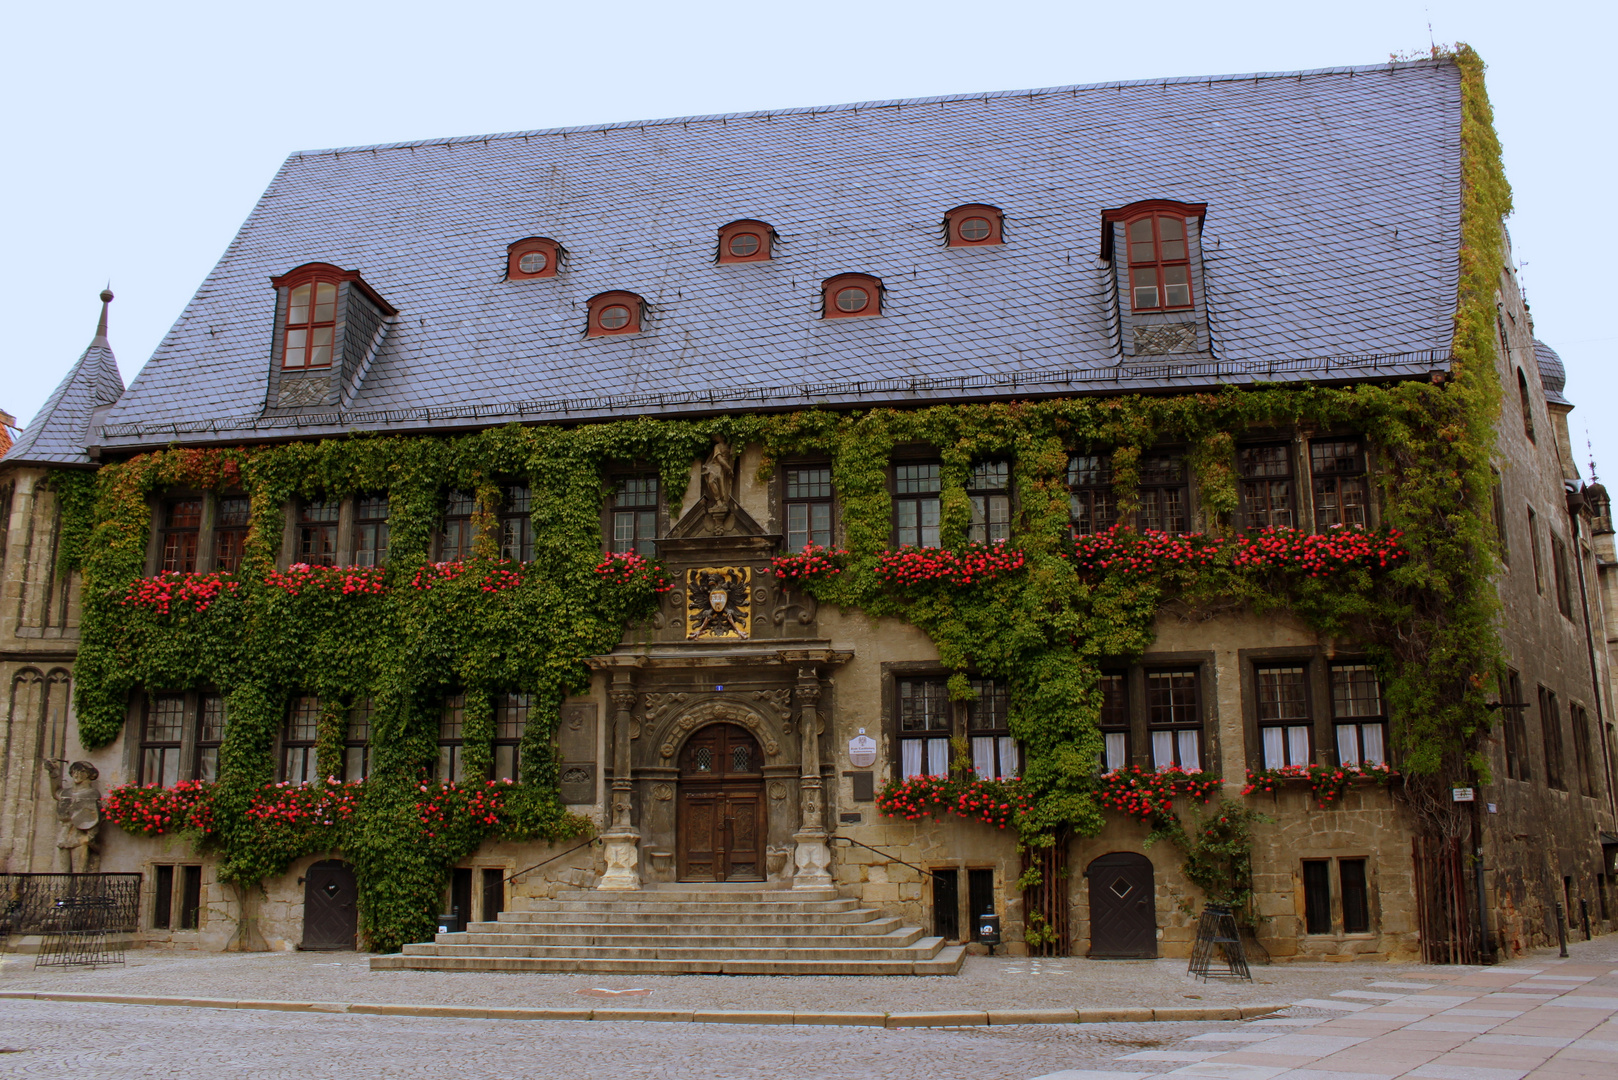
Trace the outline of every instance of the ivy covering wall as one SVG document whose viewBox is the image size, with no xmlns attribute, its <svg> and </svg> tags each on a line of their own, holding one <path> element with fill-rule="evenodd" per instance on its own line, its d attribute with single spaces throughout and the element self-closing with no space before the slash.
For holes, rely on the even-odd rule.
<svg viewBox="0 0 1618 1080">
<path fill-rule="evenodd" d="M 961 696 L 970 670 L 1010 684 L 1012 731 L 1025 745 L 1027 810 L 1016 826 L 1030 844 L 1101 828 L 1097 781 L 1100 664 L 1140 657 L 1166 604 L 1290 610 L 1319 631 L 1360 642 L 1381 671 L 1395 748 L 1428 828 L 1446 829 L 1440 800 L 1419 799 L 1486 768 L 1477 748 L 1497 656 L 1489 466 L 1500 391 L 1494 366 L 1493 299 L 1501 264 L 1501 220 L 1510 208 L 1478 58 L 1464 45 L 1452 55 L 1463 75 L 1463 228 L 1452 366 L 1446 378 L 1348 386 L 1271 385 L 1206 393 L 667 420 L 643 419 L 566 428 L 510 426 L 456 437 L 350 437 L 270 447 L 157 451 L 84 474 L 55 475 L 64 499 L 62 569 L 84 571 L 84 606 L 76 701 L 81 741 L 95 748 L 120 735 L 133 691 L 218 688 L 227 695 L 228 720 L 212 834 L 224 879 L 251 883 L 279 873 L 313 841 L 271 841 L 248 810 L 274 776 L 273 745 L 293 693 L 318 693 L 325 704 L 321 769 L 335 772 L 341 715 L 356 698 L 371 698 L 374 766 L 341 844 L 360 881 L 363 932 L 374 949 L 425 938 L 448 871 L 484 834 L 421 845 L 420 778 L 434 756 L 439 703 L 452 689 L 466 692 L 466 771 L 473 776 L 489 764 L 493 693 L 517 689 L 535 695 L 525 745 L 519 833 L 560 839 L 583 829 L 556 801 L 552 735 L 557 703 L 588 685 L 587 657 L 608 651 L 655 602 L 656 575 L 599 575 L 604 474 L 630 462 L 659 471 L 666 491 L 678 494 L 714 436 L 765 448 L 764 475 L 789 454 L 830 460 L 847 549 L 839 570 L 804 582 L 823 602 L 912 622 L 932 636 Z M 1362 432 L 1373 451 L 1383 527 L 1398 531 L 1408 556 L 1389 566 L 1354 563 L 1320 575 L 1292 565 L 1247 566 L 1225 556 L 1190 563 L 1158 559 L 1146 570 L 1077 559 L 1068 528 L 1067 459 L 1073 451 L 1111 452 L 1120 510 L 1134 509 L 1140 455 L 1164 443 L 1186 446 L 1209 532 L 1230 533 L 1237 505 L 1236 440 L 1299 429 Z M 962 549 L 971 512 L 965 484 L 975 461 L 1009 460 L 1017 510 L 1011 545 L 1022 557 L 1015 571 L 963 582 L 901 583 L 880 570 L 891 541 L 887 467 L 896 448 L 935 446 L 943 459 L 943 547 Z M 242 570 L 207 603 L 129 604 L 130 584 L 143 576 L 154 496 L 171 488 L 248 491 L 254 512 Z M 291 590 L 272 583 L 286 504 L 298 498 L 328 499 L 378 491 L 391 495 L 389 567 L 378 591 Z M 416 588 L 449 488 L 477 492 L 483 529 L 463 574 Z M 532 490 L 535 559 L 499 588 L 486 587 L 499 565 L 492 527 L 501 483 L 526 481 Z M 1228 830 L 1201 830 L 1228 847 Z"/>
</svg>

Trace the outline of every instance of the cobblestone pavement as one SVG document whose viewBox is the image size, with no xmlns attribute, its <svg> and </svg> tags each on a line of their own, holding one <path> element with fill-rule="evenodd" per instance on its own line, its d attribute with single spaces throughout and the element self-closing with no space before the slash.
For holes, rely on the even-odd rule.
<svg viewBox="0 0 1618 1080">
<path fill-rule="evenodd" d="M 1545 952 L 1496 968 L 1445 968 L 1392 965 L 1335 968 L 1335 985 L 1275 1016 L 1244 1022 L 1016 1026 L 951 1029 L 768 1027 L 713 1024 L 459 1020 L 0 1000 L 0 1060 L 0 1076 L 72 1076 L 86 1080 L 140 1077 L 338 1077 L 362 1071 L 374 1077 L 544 1077 L 548 1080 L 699 1077 L 703 1080 L 756 1077 L 1039 1080 L 1380 1080 L 1612 1080 L 1618 1060 L 1618 935 L 1574 946 L 1569 960 Z M 1023 961 L 1021 1007 L 1034 1007 L 1027 961 Z M 158 992 L 144 982 L 120 985 L 117 992 Z M 1154 982 L 1151 965 L 1134 968 Z"/>
</svg>

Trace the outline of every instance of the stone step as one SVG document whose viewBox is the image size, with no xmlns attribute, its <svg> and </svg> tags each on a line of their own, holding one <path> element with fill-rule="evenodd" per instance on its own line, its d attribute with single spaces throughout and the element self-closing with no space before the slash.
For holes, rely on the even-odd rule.
<svg viewBox="0 0 1618 1080">
<path fill-rule="evenodd" d="M 908 947 L 923 936 L 922 928 L 893 926 L 873 931 L 856 933 L 835 935 L 734 933 L 712 932 L 701 934 L 670 933 L 653 928 L 647 932 L 629 932 L 625 927 L 606 927 L 587 933 L 510 933 L 482 929 L 499 924 L 474 924 L 468 931 L 458 935 L 439 935 L 437 943 L 460 943 L 490 946 L 547 946 L 657 949 L 669 947 L 823 948 L 880 946 L 885 947 Z M 899 920 L 883 920 L 897 924 Z"/>
<path fill-rule="evenodd" d="M 785 947 L 778 943 L 759 948 L 665 946 L 660 948 L 532 945 L 479 945 L 453 940 L 460 935 L 440 935 L 437 942 L 404 945 L 404 954 L 411 956 L 529 957 L 539 959 L 663 960 L 682 961 L 749 961 L 794 960 L 810 961 L 932 959 L 942 949 L 942 938 L 923 938 L 904 946 L 802 948 L 796 945 Z"/>
<path fill-rule="evenodd" d="M 685 960 L 574 958 L 544 958 L 501 956 L 424 956 L 397 954 L 372 957 L 372 970 L 489 971 L 524 973 L 578 973 L 632 975 L 714 974 L 753 975 L 957 975 L 964 960 L 964 945 L 945 946 L 931 959 L 849 960 L 823 961 L 776 958 L 762 961 L 746 960 Z"/>
<path fill-rule="evenodd" d="M 795 889 L 788 887 L 762 887 L 756 883 L 746 883 L 745 887 L 734 883 L 711 885 L 696 883 L 660 884 L 647 885 L 640 890 L 616 892 L 591 889 L 563 889 L 554 894 L 553 899 L 594 901 L 605 900 L 619 900 L 633 902 L 723 902 L 752 903 L 837 901 L 844 898 L 835 888 L 817 889 Z"/>
<path fill-rule="evenodd" d="M 640 900 L 620 899 L 577 899 L 533 901 L 523 906 L 527 912 L 563 911 L 586 912 L 619 912 L 640 915 L 655 915 L 685 912 L 704 912 L 720 915 L 747 915 L 755 913 L 809 912 L 824 913 L 854 910 L 860 905 L 855 899 L 834 899 L 814 901 L 762 901 L 758 902 L 699 900 L 686 901 L 649 897 Z"/>
<path fill-rule="evenodd" d="M 867 907 L 825 912 L 765 912 L 733 913 L 678 909 L 655 912 L 576 910 L 560 910 L 544 912 L 501 912 L 500 923 L 554 925 L 564 923 L 596 923 L 622 920 L 625 924 L 641 924 L 645 923 L 675 925 L 712 924 L 735 926 L 741 923 L 761 924 L 840 925 L 867 922 L 881 917 L 881 911 Z"/>
</svg>

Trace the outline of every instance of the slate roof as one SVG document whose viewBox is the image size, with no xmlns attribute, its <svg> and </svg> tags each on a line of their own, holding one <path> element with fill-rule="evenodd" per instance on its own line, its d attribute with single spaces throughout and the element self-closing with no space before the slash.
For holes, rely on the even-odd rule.
<svg viewBox="0 0 1618 1080">
<path fill-rule="evenodd" d="M 92 409 L 116 402 L 125 389 L 107 334 L 107 304 L 112 297 L 109 291 L 103 294 L 103 308 L 96 334 L 88 347 L 1 460 L 7 464 L 92 465 L 85 450 Z"/>
<path fill-rule="evenodd" d="M 293 154 L 102 429 L 109 447 L 347 430 L 477 426 L 512 420 L 1130 390 L 1271 378 L 1335 380 L 1422 373 L 1447 364 L 1456 291 L 1460 198 L 1460 76 L 1447 60 L 1313 71 L 1130 82 L 572 128 Z M 400 312 L 346 414 L 263 419 L 274 300 L 268 279 L 311 260 L 355 269 Z M 1100 259 L 1101 211 L 1150 197 L 1208 203 L 1203 243 L 1213 356 L 1121 364 L 1111 274 Z M 887 288 L 883 318 L 827 321 L 817 316 L 819 282 L 845 270 L 878 275 Z M 640 292 L 652 306 L 648 333 L 623 338 L 584 339 L 585 300 L 611 288 Z M 1004 209 L 1006 246 L 961 250 L 942 246 L 943 212 L 970 201 Z M 742 217 L 769 221 L 781 236 L 773 263 L 714 265 L 717 227 Z M 554 280 L 504 282 L 506 245 L 530 234 L 555 238 L 568 250 L 566 269 Z"/>
<path fill-rule="evenodd" d="M 1534 343 L 1534 352 L 1543 391 L 1549 402 L 1572 406 L 1564 395 L 1566 380 L 1566 368 L 1558 355 L 1550 346 L 1535 338 Z"/>
</svg>

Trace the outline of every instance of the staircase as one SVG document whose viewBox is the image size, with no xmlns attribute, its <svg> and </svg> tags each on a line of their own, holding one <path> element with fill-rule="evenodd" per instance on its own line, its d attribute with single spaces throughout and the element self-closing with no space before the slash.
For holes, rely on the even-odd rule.
<svg viewBox="0 0 1618 1080">
<path fill-rule="evenodd" d="M 945 946 L 944 941 L 838 894 L 836 890 L 775 889 L 759 884 L 651 885 L 638 892 L 565 891 L 552 900 L 518 899 L 523 908 L 501 913 L 497 922 L 472 923 L 463 933 L 439 934 L 433 942 L 406 945 L 402 953 L 372 957 L 372 970 L 491 971 L 550 973 L 688 974 L 957 975 L 964 959 L 964 946 Z"/>
</svg>

